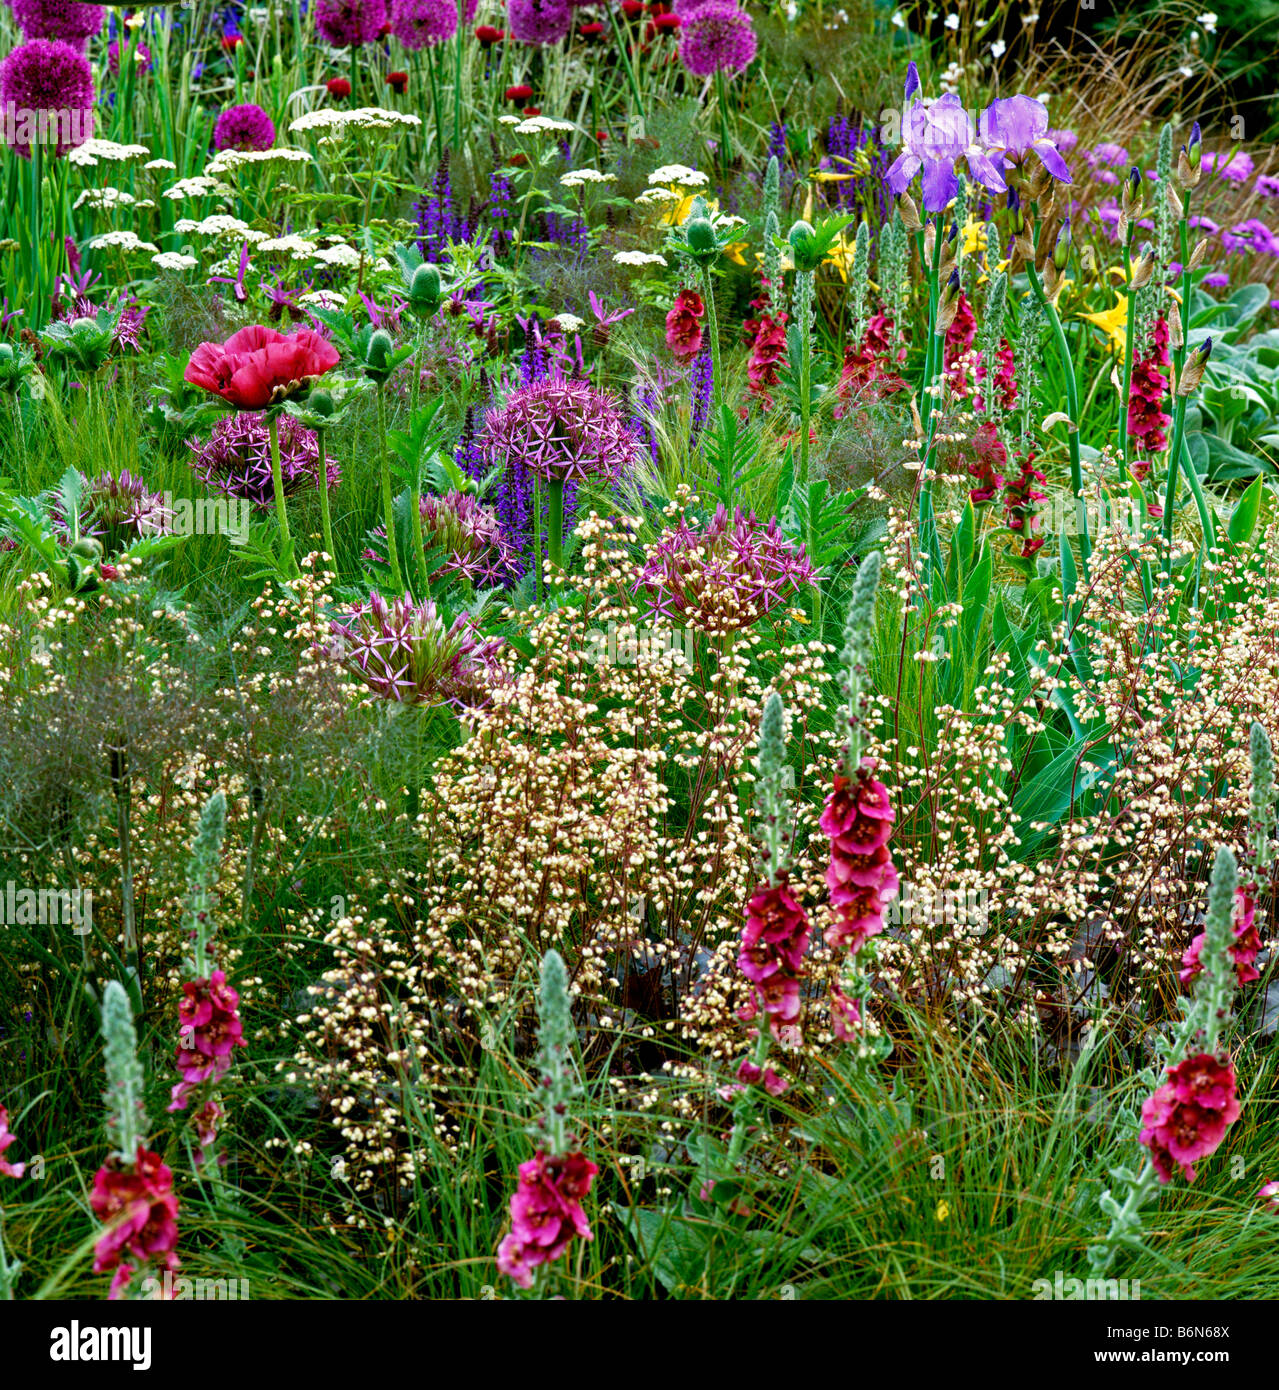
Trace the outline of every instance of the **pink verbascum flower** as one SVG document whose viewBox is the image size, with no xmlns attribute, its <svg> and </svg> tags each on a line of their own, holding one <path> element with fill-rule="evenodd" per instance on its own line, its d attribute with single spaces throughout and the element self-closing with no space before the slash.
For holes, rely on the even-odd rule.
<svg viewBox="0 0 1279 1390">
<path fill-rule="evenodd" d="M 6 1107 L 0 1104 L 0 1176 L 6 1176 L 14 1178 L 21 1178 L 25 1171 L 25 1163 L 12 1163 L 5 1158 L 5 1151 L 15 1142 L 16 1138 L 8 1129 L 8 1113 Z"/>
<path fill-rule="evenodd" d="M 216 969 L 210 976 L 183 984 L 183 998 L 179 1004 L 180 1040 L 174 1061 L 183 1079 L 172 1089 L 169 1111 L 186 1110 L 192 1092 L 205 1083 L 219 1080 L 228 1071 L 233 1048 L 247 1046 L 238 1014 L 239 993 L 227 984 L 224 972 Z"/>
<path fill-rule="evenodd" d="M 1254 895 L 1255 889 L 1250 885 L 1236 888 L 1233 929 L 1236 941 L 1229 948 L 1235 967 L 1237 983 L 1241 987 L 1261 978 L 1254 963 L 1263 945 L 1255 923 L 1256 904 Z M 1203 971 L 1200 958 L 1205 942 L 1205 933 L 1198 933 L 1182 958 L 1181 983 L 1190 984 Z"/>
<path fill-rule="evenodd" d="M 695 291 L 686 288 L 680 290 L 673 306 L 666 316 L 666 344 L 677 358 L 684 359 L 694 357 L 701 351 L 703 343 L 702 323 L 706 312 L 703 300 Z"/>
<path fill-rule="evenodd" d="M 802 960 L 810 941 L 810 927 L 806 914 L 789 889 L 785 874 L 779 874 L 776 885 L 761 884 L 749 901 L 739 949 L 738 966 L 755 988 L 756 1004 L 770 1016 L 772 1029 L 775 1035 L 780 1025 L 795 1023 L 800 1013 L 799 986 Z M 746 1011 L 754 1018 L 755 1008 Z"/>
<path fill-rule="evenodd" d="M 143 1262 L 154 1260 L 169 1270 L 179 1267 L 176 1255 L 178 1201 L 172 1190 L 173 1174 L 157 1155 L 139 1144 L 133 1169 L 123 1169 L 115 1159 L 98 1170 L 90 1196 L 90 1206 L 99 1220 L 109 1227 L 95 1244 L 95 1273 L 117 1269 L 126 1253 Z M 113 1279 L 109 1297 L 118 1298 L 133 1271 L 125 1264 Z"/>
<path fill-rule="evenodd" d="M 551 1158 L 539 1149 L 535 1157 L 520 1166 L 518 1188 L 509 1203 L 512 1231 L 501 1243 L 496 1257 L 499 1269 L 522 1288 L 532 1287 L 534 1268 L 563 1256 L 575 1236 L 588 1241 L 594 1238 L 580 1201 L 588 1194 L 598 1167 L 579 1152 Z"/>
<path fill-rule="evenodd" d="M 851 780 L 837 773 L 818 824 L 831 841 L 831 857 L 825 877 L 836 922 L 824 933 L 828 945 L 855 954 L 868 939 L 882 932 L 884 909 L 899 887 L 899 878 L 887 847 L 894 817 L 887 788 L 872 777 L 876 760 L 864 757 L 856 778 Z"/>
<path fill-rule="evenodd" d="M 1227 1059 L 1204 1053 L 1189 1057 L 1167 1071 L 1167 1079 L 1143 1105 L 1139 1142 L 1149 1148 L 1151 1161 L 1162 1184 L 1171 1181 L 1175 1165 L 1181 1168 L 1189 1183 L 1195 1180 L 1194 1162 L 1212 1154 L 1219 1147 L 1228 1128 L 1240 1114 L 1233 1064 Z"/>
</svg>

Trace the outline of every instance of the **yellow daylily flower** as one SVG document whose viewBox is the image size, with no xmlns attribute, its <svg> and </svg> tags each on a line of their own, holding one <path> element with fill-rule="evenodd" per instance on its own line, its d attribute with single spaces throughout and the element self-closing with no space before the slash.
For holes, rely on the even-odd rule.
<svg viewBox="0 0 1279 1390">
<path fill-rule="evenodd" d="M 1093 323 L 1104 331 L 1110 339 L 1113 350 L 1122 354 L 1125 348 L 1128 313 L 1128 298 L 1117 294 L 1115 307 L 1101 314 L 1081 314 L 1077 316 Z"/>
<path fill-rule="evenodd" d="M 748 243 L 744 242 L 732 242 L 724 248 L 724 254 L 732 262 L 745 268 L 747 263 L 742 253 L 747 249 Z"/>
<path fill-rule="evenodd" d="M 844 282 L 848 281 L 848 275 L 852 267 L 855 250 L 855 241 L 841 234 L 838 240 L 831 248 L 831 254 L 824 259 L 823 264 L 831 264 L 835 266 Z"/>
<path fill-rule="evenodd" d="M 837 173 L 825 170 L 812 171 L 809 176 L 812 180 L 823 183 L 851 180 L 855 176 L 850 173 Z"/>
<path fill-rule="evenodd" d="M 970 256 L 985 250 L 986 230 L 985 225 L 977 221 L 970 221 L 963 229 L 962 255 Z"/>
</svg>

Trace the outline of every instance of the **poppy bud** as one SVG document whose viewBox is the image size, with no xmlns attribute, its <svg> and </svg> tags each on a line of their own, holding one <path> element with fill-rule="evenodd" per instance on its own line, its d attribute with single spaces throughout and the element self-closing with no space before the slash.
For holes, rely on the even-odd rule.
<svg viewBox="0 0 1279 1390">
<path fill-rule="evenodd" d="M 368 342 L 366 360 L 368 366 L 376 370 L 385 370 L 388 359 L 393 349 L 393 341 L 390 334 L 385 329 L 378 329 L 371 336 Z"/>
<path fill-rule="evenodd" d="M 306 402 L 306 408 L 313 415 L 327 419 L 335 413 L 336 405 L 332 394 L 326 389 L 321 388 L 312 391 L 308 396 Z"/>
<path fill-rule="evenodd" d="M 409 303 L 417 311 L 424 314 L 431 314 L 438 306 L 441 293 L 441 282 L 439 272 L 433 264 L 423 263 L 415 268 L 409 290 Z"/>
<path fill-rule="evenodd" d="M 691 217 L 684 227 L 686 244 L 690 254 L 699 260 L 703 260 L 715 257 L 719 251 L 718 241 L 712 224 L 707 217 Z"/>
</svg>

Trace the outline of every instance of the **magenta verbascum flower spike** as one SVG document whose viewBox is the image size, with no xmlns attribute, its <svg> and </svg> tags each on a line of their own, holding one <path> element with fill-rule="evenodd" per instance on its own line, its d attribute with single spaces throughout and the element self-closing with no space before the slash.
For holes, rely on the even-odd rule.
<svg viewBox="0 0 1279 1390">
<path fill-rule="evenodd" d="M 1007 186 L 996 162 L 977 139 L 974 126 L 959 97 L 951 92 L 931 102 L 917 96 L 921 84 L 913 61 L 908 68 L 901 130 L 902 150 L 884 175 L 887 186 L 894 196 L 904 193 L 917 175 L 921 175 L 925 211 L 935 213 L 943 211 L 959 192 L 958 162 L 965 161 L 971 175 L 991 192 L 1003 193 Z"/>
<path fill-rule="evenodd" d="M 590 1191 L 598 1167 L 581 1152 L 569 1127 L 569 1107 L 578 1090 L 573 1059 L 574 1030 L 567 972 L 562 957 L 553 948 L 545 953 L 541 966 L 539 1013 L 541 1112 L 531 1131 L 538 1147 L 534 1157 L 519 1166 L 517 1188 L 508 1205 L 512 1231 L 501 1241 L 497 1254 L 498 1269 L 522 1289 L 533 1288 L 537 1269 L 562 1257 L 576 1239 L 591 1241 L 593 1234 L 581 1203 Z"/>
</svg>

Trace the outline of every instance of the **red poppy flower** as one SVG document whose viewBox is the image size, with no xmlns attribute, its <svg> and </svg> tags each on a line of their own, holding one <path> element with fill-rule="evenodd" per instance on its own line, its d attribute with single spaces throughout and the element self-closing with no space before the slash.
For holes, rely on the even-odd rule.
<svg viewBox="0 0 1279 1390">
<path fill-rule="evenodd" d="M 223 35 L 220 41 L 222 49 L 229 53 L 244 43 L 243 37 L 239 34 L 232 34 L 230 35 Z"/>
<path fill-rule="evenodd" d="M 509 156 L 508 163 L 513 166 L 522 166 L 528 163 L 528 156 L 522 152 L 517 152 Z"/>
<path fill-rule="evenodd" d="M 581 25 L 578 31 L 580 36 L 590 42 L 596 42 L 605 32 L 605 27 L 602 23 L 592 22 Z"/>
<path fill-rule="evenodd" d="M 537 107 L 529 106 L 524 108 L 523 114 L 527 117 L 531 118 L 541 115 L 541 108 Z"/>
<path fill-rule="evenodd" d="M 388 87 L 389 85 L 396 94 L 403 94 L 407 88 L 408 80 L 408 73 L 401 71 L 395 71 L 387 74 L 386 80 Z"/>
<path fill-rule="evenodd" d="M 331 97 L 343 100 L 351 94 L 351 84 L 346 78 L 336 77 L 327 81 L 326 88 Z"/>
<path fill-rule="evenodd" d="M 222 344 L 202 342 L 191 355 L 185 374 L 185 381 L 216 394 L 241 410 L 259 410 L 305 391 L 314 381 L 339 363 L 339 355 L 329 342 L 311 329 L 301 329 L 289 336 L 263 326 L 253 325 L 238 331 Z"/>
<path fill-rule="evenodd" d="M 488 47 L 503 40 L 505 36 L 503 29 L 490 25 L 480 25 L 475 30 L 475 35 L 477 39 L 483 46 Z"/>
<path fill-rule="evenodd" d="M 597 142 L 602 143 L 609 139 L 607 131 L 600 130 L 596 132 Z"/>
<path fill-rule="evenodd" d="M 645 5 L 642 0 L 622 0 L 621 8 L 627 17 L 633 19 L 641 15 L 645 12 Z"/>
<path fill-rule="evenodd" d="M 534 95 L 533 90 L 530 86 L 522 84 L 507 89 L 505 93 L 505 99 L 511 102 L 518 108 L 523 108 Z"/>
<path fill-rule="evenodd" d="M 681 26 L 681 20 L 678 15 L 671 13 L 661 13 L 656 15 L 652 23 L 657 33 L 661 35 L 671 35 L 678 31 Z"/>
</svg>

